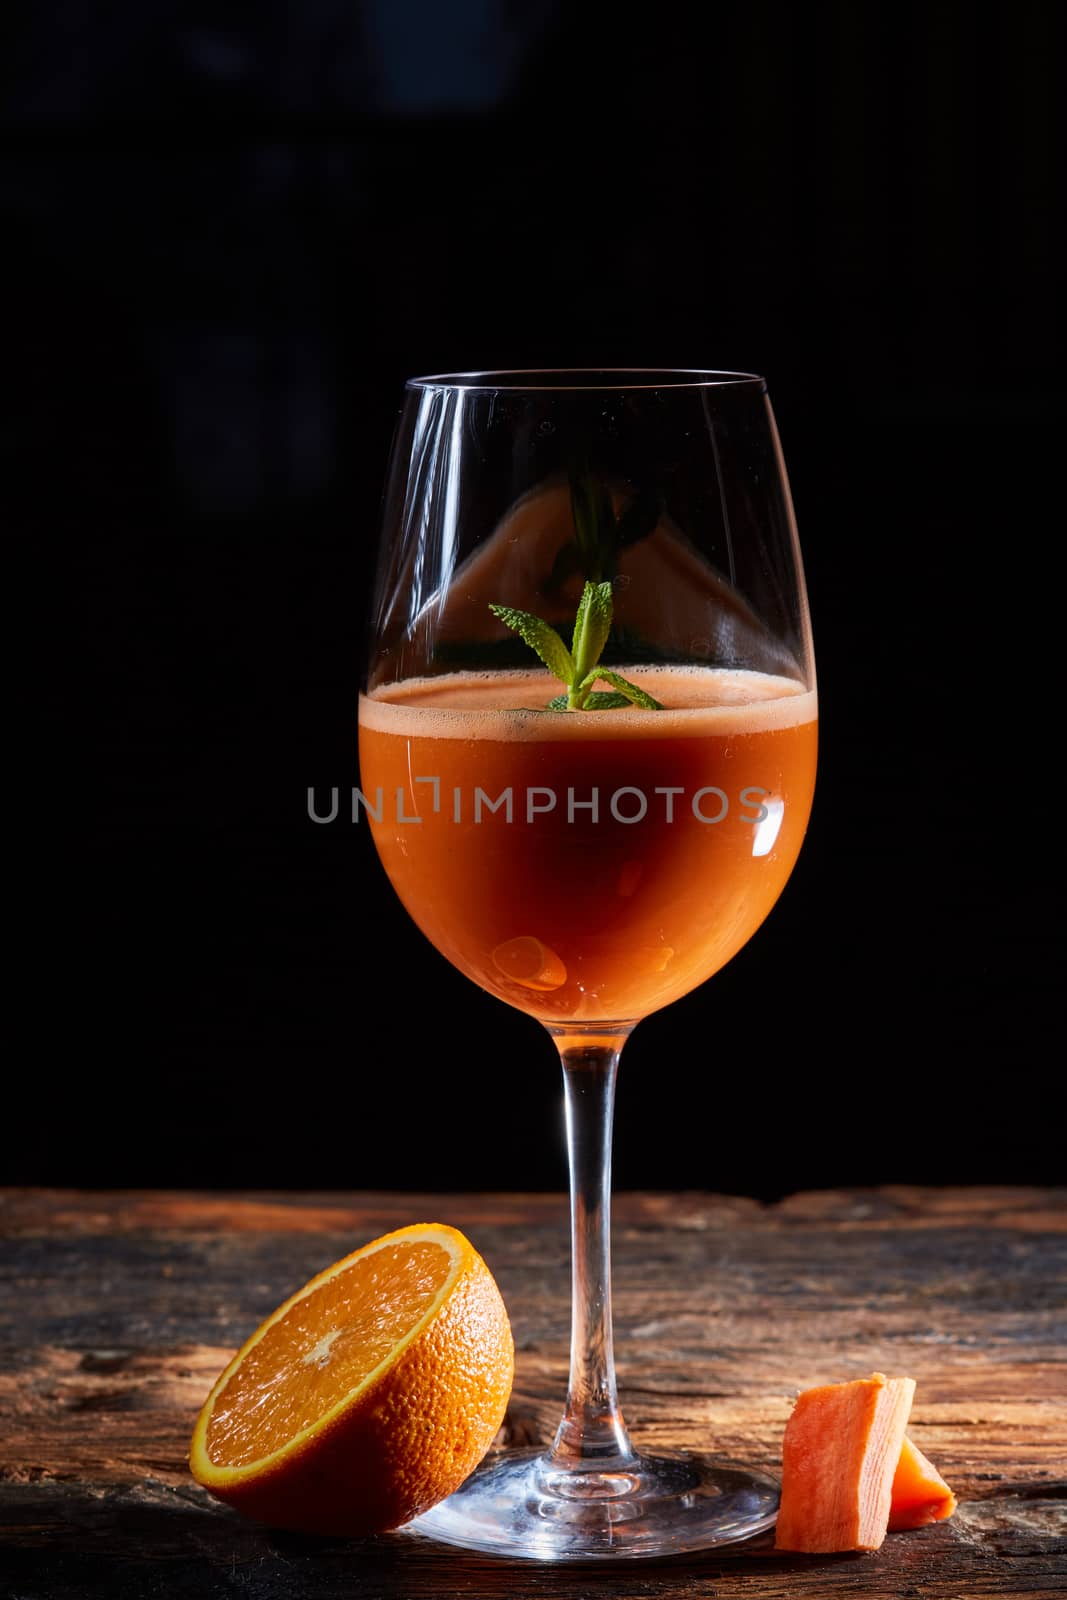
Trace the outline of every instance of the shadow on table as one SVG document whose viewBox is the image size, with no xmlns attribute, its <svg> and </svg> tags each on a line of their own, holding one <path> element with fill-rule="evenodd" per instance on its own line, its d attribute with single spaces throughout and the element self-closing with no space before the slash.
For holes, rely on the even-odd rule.
<svg viewBox="0 0 1067 1600">
<path fill-rule="evenodd" d="M 802 1558 L 776 1556 L 770 1532 L 728 1551 L 633 1563 L 625 1569 L 605 1563 L 554 1567 L 476 1555 L 436 1544 L 411 1531 L 352 1541 L 308 1537 L 265 1530 L 212 1503 L 200 1491 L 154 1483 L 94 1493 L 89 1487 L 74 1494 L 69 1485 L 43 1481 L 0 1488 L 0 1525 L 3 1529 L 5 1592 L 22 1600 L 137 1600 L 159 1593 L 172 1600 L 238 1595 L 250 1600 L 352 1600 L 353 1596 L 371 1600 L 448 1600 L 459 1593 L 496 1600 L 552 1595 L 557 1600 L 584 1600 L 591 1595 L 667 1600 L 709 1594 L 709 1580 L 729 1580 L 732 1594 L 752 1596 L 778 1592 L 774 1575 L 797 1571 L 802 1593 L 813 1593 L 800 1574 L 821 1572 L 821 1591 L 853 1589 L 857 1556 Z"/>
</svg>

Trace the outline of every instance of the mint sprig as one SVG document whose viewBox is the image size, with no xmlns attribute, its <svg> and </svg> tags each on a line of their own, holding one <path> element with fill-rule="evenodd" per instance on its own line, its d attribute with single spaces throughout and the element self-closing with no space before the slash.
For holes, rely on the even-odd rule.
<svg viewBox="0 0 1067 1600">
<path fill-rule="evenodd" d="M 586 581 L 578 607 L 570 650 L 552 625 L 533 614 L 507 606 L 491 604 L 490 610 L 525 641 L 551 673 L 565 685 L 566 692 L 549 701 L 547 710 L 608 710 L 633 705 L 652 710 L 664 709 L 660 702 L 618 673 L 597 664 L 610 634 L 613 612 L 611 581 L 595 582 Z M 613 685 L 611 691 L 598 691 L 593 687 L 599 680 Z"/>
</svg>

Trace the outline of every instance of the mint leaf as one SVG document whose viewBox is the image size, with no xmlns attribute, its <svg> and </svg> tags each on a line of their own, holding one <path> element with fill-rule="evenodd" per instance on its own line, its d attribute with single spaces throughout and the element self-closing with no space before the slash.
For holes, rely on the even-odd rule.
<svg viewBox="0 0 1067 1600">
<path fill-rule="evenodd" d="M 554 697 L 547 705 L 546 710 L 611 710 L 633 705 L 652 710 L 663 709 L 658 701 L 618 673 L 597 665 L 610 633 L 613 613 L 611 581 L 595 582 L 587 581 L 584 586 L 573 629 L 572 650 L 568 651 L 559 634 L 550 624 L 533 614 L 510 607 L 491 603 L 490 610 L 508 626 L 518 633 L 552 673 L 566 685 L 566 693 Z M 595 691 L 592 685 L 602 680 L 612 684 L 612 691 Z"/>
<path fill-rule="evenodd" d="M 584 698 L 581 710 L 598 710 L 621 709 L 632 706 L 635 702 L 625 694 L 616 692 L 590 691 Z M 571 709 L 568 694 L 562 694 L 553 698 L 544 709 L 550 711 L 566 711 Z M 663 709 L 648 697 L 650 704 L 649 708 Z"/>
<path fill-rule="evenodd" d="M 573 658 L 575 678 L 580 682 L 599 659 L 609 636 L 613 611 L 612 588 L 610 581 L 595 584 L 588 582 L 584 586 L 575 621 L 571 653 Z"/>
<path fill-rule="evenodd" d="M 576 674 L 575 664 L 570 653 L 557 632 L 551 625 L 533 614 L 506 606 L 490 604 L 490 610 L 518 634 L 535 652 L 549 671 L 569 687 L 574 681 Z"/>
<path fill-rule="evenodd" d="M 602 698 L 615 701 L 621 698 L 622 704 L 630 703 L 646 709 L 663 709 L 662 704 L 638 686 L 612 670 L 596 667 L 587 677 L 582 686 L 583 688 L 597 681 L 601 680 L 611 683 L 619 693 L 618 695 L 606 695 Z M 590 698 L 600 698 L 599 694 L 590 694 Z"/>
<path fill-rule="evenodd" d="M 586 696 L 582 709 L 592 711 L 628 708 L 632 702 L 622 693 L 593 691 Z"/>
</svg>

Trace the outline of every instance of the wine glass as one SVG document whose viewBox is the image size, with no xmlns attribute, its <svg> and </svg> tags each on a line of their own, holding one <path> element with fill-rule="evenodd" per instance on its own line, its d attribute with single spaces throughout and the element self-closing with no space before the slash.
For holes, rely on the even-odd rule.
<svg viewBox="0 0 1067 1600">
<path fill-rule="evenodd" d="M 613 1357 L 609 1212 L 612 1109 L 619 1056 L 635 1024 L 707 980 L 744 945 L 771 910 L 795 865 L 810 814 L 816 769 L 816 692 L 810 623 L 788 482 L 764 379 L 717 370 L 482 371 L 409 380 L 391 448 L 359 724 L 358 800 L 394 889 L 422 932 L 468 979 L 544 1024 L 562 1060 L 571 1191 L 572 1357 L 565 1409 L 551 1447 L 491 1455 L 457 1492 L 410 1524 L 433 1538 L 468 1548 L 551 1561 L 666 1555 L 738 1541 L 774 1523 L 779 1491 L 773 1477 L 689 1452 L 643 1454 L 631 1444 L 619 1406 Z"/>
</svg>

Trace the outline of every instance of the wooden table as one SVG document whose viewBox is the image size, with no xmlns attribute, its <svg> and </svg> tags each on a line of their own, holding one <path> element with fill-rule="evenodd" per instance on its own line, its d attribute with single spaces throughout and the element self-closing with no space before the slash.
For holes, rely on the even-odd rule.
<svg viewBox="0 0 1067 1600">
<path fill-rule="evenodd" d="M 554 1567 L 464 1554 L 408 1531 L 363 1541 L 321 1541 L 265 1532 L 216 1504 L 189 1479 L 184 1458 L 193 1421 L 210 1385 L 239 1342 L 292 1290 L 346 1251 L 405 1221 L 448 1220 L 467 1232 L 494 1270 L 510 1311 L 517 1343 L 517 1378 L 505 1431 L 512 1441 L 547 1441 L 559 1416 L 568 1358 L 568 1241 L 566 1203 L 561 1195 L 245 1194 L 0 1191 L 4 1286 L 0 1315 L 0 1595 L 5 1600 L 134 1600 L 244 1596 L 244 1600 L 414 1600 L 418 1597 L 761 1597 L 895 1596 L 895 1600 L 969 1600 L 996 1595 L 1041 1600 L 1067 1590 L 1067 1190 L 894 1189 L 796 1195 L 775 1206 L 704 1194 L 617 1196 L 614 1251 L 619 1378 L 625 1417 L 638 1444 L 711 1448 L 775 1471 L 786 1417 L 798 1388 L 882 1371 L 918 1380 L 910 1431 L 962 1500 L 951 1521 L 888 1537 L 878 1553 L 825 1557 L 777 1556 L 771 1534 L 723 1552 L 620 1566 Z"/>
</svg>

